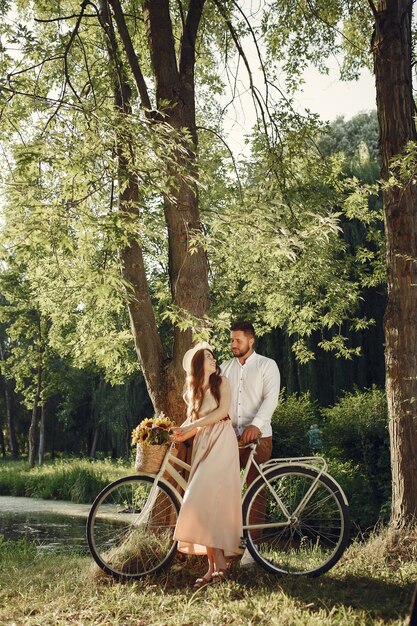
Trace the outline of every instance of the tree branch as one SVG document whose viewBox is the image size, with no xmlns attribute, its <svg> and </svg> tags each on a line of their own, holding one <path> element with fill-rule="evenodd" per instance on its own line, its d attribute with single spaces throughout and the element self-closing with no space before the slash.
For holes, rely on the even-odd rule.
<svg viewBox="0 0 417 626">
<path fill-rule="evenodd" d="M 203 130 L 211 133 L 217 137 L 223 144 L 226 148 L 232 160 L 233 166 L 238 183 L 240 196 L 242 200 L 242 186 L 240 178 L 235 159 L 233 153 L 228 144 L 224 139 L 218 132 L 213 129 L 207 127 L 201 126 L 197 126 L 197 130 Z"/>
<path fill-rule="evenodd" d="M 76 18 L 80 18 L 80 14 L 73 14 L 71 15 L 58 17 L 54 18 L 42 19 L 38 18 L 34 18 L 34 22 L 41 23 L 51 23 L 59 21 L 63 21 Z M 90 17 L 95 18 L 98 16 L 95 14 L 85 14 L 84 12 L 83 17 Z"/>
<path fill-rule="evenodd" d="M 195 45 L 198 29 L 201 19 L 204 6 L 206 0 L 191 0 L 184 27 L 181 40 L 179 67 L 180 76 L 183 76 L 187 72 L 194 69 L 195 59 Z"/>
<path fill-rule="evenodd" d="M 114 12 L 115 19 L 118 29 L 127 57 L 130 66 L 134 77 L 141 101 L 141 106 L 149 112 L 152 108 L 146 84 L 133 45 L 119 0 L 109 0 Z"/>
<path fill-rule="evenodd" d="M 1 89 L 10 93 L 13 95 L 19 95 L 31 98 L 35 100 L 38 100 L 52 104 L 59 104 L 69 109 L 74 109 L 79 111 L 83 111 L 83 107 L 74 104 L 69 102 L 64 102 L 58 99 L 51 98 L 17 90 L 12 87 L 7 87 L 1 84 Z"/>
<path fill-rule="evenodd" d="M 161 101 L 175 102 L 179 78 L 174 39 L 169 7 L 169 0 L 145 0 L 144 7 L 144 15 L 148 33 L 149 47 L 156 86 L 157 106 L 158 108 Z"/>
<path fill-rule="evenodd" d="M 379 18 L 379 14 L 377 9 L 373 1 L 374 0 L 368 0 L 368 3 L 370 7 L 372 13 L 375 20 L 376 22 Z"/>
<path fill-rule="evenodd" d="M 228 17 L 223 5 L 222 0 L 213 0 L 224 20 L 228 28 L 239 54 L 245 65 L 248 75 L 251 92 L 254 100 L 258 106 L 267 140 L 268 142 L 268 131 L 262 99 L 260 97 L 259 93 L 254 84 L 252 71 L 246 55 L 243 49 L 238 36 L 229 18 Z"/>
<path fill-rule="evenodd" d="M 64 55 L 64 71 L 67 83 L 71 90 L 82 105 L 82 101 L 72 84 L 69 75 L 68 66 L 68 62 L 67 58 L 73 42 L 78 33 L 82 18 L 86 9 L 87 5 L 90 4 L 89 0 L 83 0 L 81 7 L 81 11 L 78 17 L 73 31 L 67 44 L 65 48 Z"/>
</svg>

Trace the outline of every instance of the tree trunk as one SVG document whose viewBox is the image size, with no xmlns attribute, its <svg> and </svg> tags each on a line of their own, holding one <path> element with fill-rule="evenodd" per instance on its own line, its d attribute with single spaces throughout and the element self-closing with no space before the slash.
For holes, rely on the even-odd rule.
<svg viewBox="0 0 417 626">
<path fill-rule="evenodd" d="M 45 449 L 45 432 L 46 410 L 46 403 L 44 402 L 41 407 L 40 429 L 39 438 L 38 465 L 42 465 L 44 459 Z"/>
<path fill-rule="evenodd" d="M 197 178 L 196 154 L 198 141 L 196 129 L 195 108 L 195 44 L 205 0 L 191 0 L 182 32 L 179 57 L 177 61 L 168 0 L 147 0 L 144 13 L 148 34 L 148 42 L 155 81 L 155 88 L 158 110 L 162 103 L 170 102 L 172 106 L 164 109 L 166 121 L 176 129 L 186 128 L 190 133 L 193 145 L 188 146 L 186 165 L 193 178 Z M 206 255 L 200 246 L 190 254 L 190 237 L 201 230 L 198 200 L 197 184 L 185 182 L 178 172 L 184 165 L 184 157 L 178 156 L 178 170 L 170 173 L 175 181 L 169 197 L 165 198 L 164 205 L 165 218 L 168 228 L 169 273 L 173 305 L 202 321 L 209 310 L 208 267 Z M 174 326 L 173 357 L 166 370 L 165 385 L 163 390 L 167 412 L 179 422 L 183 419 L 184 407 L 182 396 L 184 377 L 182 358 L 192 341 L 192 330 L 183 331 Z"/>
<path fill-rule="evenodd" d="M 14 415 L 11 406 L 11 402 L 8 383 L 6 379 L 4 379 L 4 393 L 7 422 L 9 438 L 9 446 L 12 459 L 18 459 L 18 447 L 16 435 Z M 5 356 L 3 346 L 0 340 L 0 360 L 5 362 Z"/>
<path fill-rule="evenodd" d="M 2 457 L 5 458 L 6 456 L 6 451 L 5 440 L 3 430 L 4 429 L 0 428 L 0 447 L 2 451 Z"/>
<path fill-rule="evenodd" d="M 192 329 L 183 331 L 174 326 L 172 357 L 164 353 L 149 292 L 143 255 L 139 240 L 135 239 L 120 251 L 123 277 L 132 285 L 133 295 L 129 293 L 128 304 L 132 331 L 139 360 L 146 382 L 149 395 L 156 411 L 162 411 L 180 422 L 184 419 L 185 408 L 182 396 L 184 377 L 182 358 L 192 341 Z M 154 74 L 157 109 L 164 103 L 164 120 L 176 129 L 187 128 L 192 136 L 194 145 L 189 148 L 185 164 L 195 176 L 195 151 L 197 146 L 194 81 L 195 41 L 205 0 L 191 0 L 181 40 L 179 63 L 177 61 L 168 0 L 145 1 L 144 16 L 148 30 L 149 53 Z M 168 231 L 169 275 L 173 305 L 191 316 L 203 320 L 209 309 L 208 280 L 208 265 L 202 247 L 190 254 L 190 235 L 201 230 L 196 186 L 185 182 L 178 171 L 184 170 L 184 157 L 178 154 L 178 167 L 170 172 L 174 180 L 170 199 L 163 202 Z M 115 72 L 114 89 L 115 108 L 120 112 L 123 125 L 115 128 L 117 153 L 119 166 L 119 209 L 129 222 L 140 219 L 139 205 L 140 195 L 137 179 L 130 171 L 127 148 L 134 143 L 134 137 L 129 135 L 125 122 L 131 114 L 132 96 L 127 73 L 118 48 L 108 1 L 100 0 L 100 21 L 106 36 L 109 59 Z M 111 0 L 116 22 L 130 68 L 138 89 L 142 105 L 150 107 L 150 100 L 138 61 L 125 23 L 119 0 Z M 154 124 L 158 123 L 159 117 L 154 115 Z"/>
<path fill-rule="evenodd" d="M 388 404 L 391 451 L 393 499 L 391 522 L 397 528 L 416 522 L 417 514 L 417 363 L 416 358 L 417 328 L 417 190 L 412 181 L 400 186 L 388 186 L 383 190 L 384 213 L 387 255 L 388 302 L 385 317 L 385 337 L 386 385 Z M 376 83 L 378 116 L 380 132 L 381 171 L 383 179 L 388 180 L 392 169 L 390 164 L 392 157 L 399 154 L 408 142 L 416 140 L 415 115 L 412 88 L 412 45 L 411 30 L 412 2 L 408 0 L 380 0 L 375 11 L 375 28 L 372 44 Z"/>
<path fill-rule="evenodd" d="M 40 397 L 41 388 L 42 372 L 42 368 L 40 363 L 38 367 L 37 380 L 37 385 L 35 393 L 32 411 L 32 416 L 29 431 L 28 441 L 29 445 L 29 463 L 30 467 L 34 467 L 35 463 L 36 432 L 37 428 L 38 410 L 38 405 Z"/>
<path fill-rule="evenodd" d="M 98 425 L 95 427 L 93 440 L 91 446 L 89 453 L 89 457 L 91 458 L 95 458 L 97 447 L 99 435 L 99 427 Z"/>
</svg>

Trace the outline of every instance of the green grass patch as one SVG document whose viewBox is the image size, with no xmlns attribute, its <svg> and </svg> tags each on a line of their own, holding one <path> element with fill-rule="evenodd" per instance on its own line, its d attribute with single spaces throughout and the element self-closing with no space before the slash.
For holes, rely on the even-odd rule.
<svg viewBox="0 0 417 626">
<path fill-rule="evenodd" d="M 240 569 L 237 563 L 233 563 L 230 580 L 220 585 L 209 585 L 197 591 L 192 590 L 191 586 L 195 578 L 204 572 L 204 560 L 196 557 L 175 561 L 171 567 L 157 576 L 123 584 L 103 575 L 97 575 L 90 557 L 48 554 L 35 557 L 20 544 L 8 549 L 7 567 L 0 567 L 0 623 L 4 626 L 63 626 L 69 624 L 76 626 L 194 626 L 223 625 L 250 626 L 254 625 L 299 626 L 405 626 L 417 573 L 417 532 L 397 536 L 385 531 L 364 543 L 353 543 L 335 568 L 321 578 L 273 577 L 259 569 L 249 572 Z M 15 548 L 15 562 L 9 559 Z"/>
<path fill-rule="evenodd" d="M 0 494 L 3 495 L 32 497 L 56 500 L 65 500 L 77 503 L 91 503 L 100 490 L 106 486 L 111 481 L 134 472 L 133 464 L 128 464 L 124 461 L 77 459 L 63 459 L 47 462 L 41 466 L 32 468 L 25 461 L 0 461 Z"/>
</svg>

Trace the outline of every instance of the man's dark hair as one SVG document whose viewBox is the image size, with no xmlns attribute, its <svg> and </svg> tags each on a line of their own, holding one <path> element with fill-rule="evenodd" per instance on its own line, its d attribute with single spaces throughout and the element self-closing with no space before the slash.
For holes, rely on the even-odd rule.
<svg viewBox="0 0 417 626">
<path fill-rule="evenodd" d="M 249 335 L 255 338 L 255 331 L 252 323 L 248 321 L 243 320 L 241 321 L 236 321 L 232 323 L 230 331 L 239 331 L 239 330 L 243 332 L 247 335 Z"/>
</svg>

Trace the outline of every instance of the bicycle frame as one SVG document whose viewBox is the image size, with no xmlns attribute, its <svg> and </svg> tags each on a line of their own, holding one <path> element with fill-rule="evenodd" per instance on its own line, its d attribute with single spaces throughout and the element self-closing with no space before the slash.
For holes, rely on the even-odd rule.
<svg viewBox="0 0 417 626">
<path fill-rule="evenodd" d="M 328 466 L 326 460 L 322 457 L 315 456 L 307 457 L 272 458 L 262 464 L 258 464 L 254 458 L 256 448 L 258 441 L 243 447 L 252 447 L 251 452 L 244 470 L 242 486 L 247 477 L 251 464 L 255 466 L 259 475 L 262 479 L 280 508 L 287 520 L 286 522 L 272 524 L 251 524 L 250 529 L 263 529 L 272 526 L 289 526 L 301 513 L 308 503 L 315 492 L 320 479 L 323 475 L 328 476 L 338 488 L 346 505 L 348 505 L 347 499 L 339 484 L 327 473 Z M 317 473 L 315 478 L 310 487 L 298 505 L 294 512 L 290 514 L 279 497 L 271 487 L 268 480 L 268 473 L 281 467 L 287 467 L 290 465 L 295 465 L 307 468 L 313 468 Z M 243 528 L 248 529 L 248 525 Z"/>
<path fill-rule="evenodd" d="M 243 489 L 251 466 L 253 465 L 269 490 L 286 519 L 285 522 L 270 524 L 253 524 L 243 527 L 244 530 L 253 529 L 263 529 L 273 526 L 289 526 L 295 518 L 299 516 L 315 492 L 319 480 L 323 474 L 327 475 L 327 463 L 323 457 L 301 457 L 273 458 L 259 465 L 254 458 L 258 442 L 252 442 L 240 448 L 251 448 L 249 456 L 241 477 L 241 484 Z M 271 471 L 281 467 L 285 467 L 289 465 L 296 465 L 311 468 L 317 471 L 317 476 L 294 512 L 290 514 L 277 493 L 272 489 L 268 480 L 268 475 Z M 188 483 L 174 466 L 190 471 L 191 465 L 176 457 L 171 451 L 174 447 L 174 443 L 165 456 L 150 492 L 146 507 L 139 516 L 138 522 L 141 522 L 146 515 L 151 512 L 157 498 L 158 484 L 163 483 L 173 491 L 181 505 L 183 498 L 177 488 L 163 476 L 168 474 L 184 492 Z M 346 497 L 338 484 L 345 503 L 347 503 Z"/>
<path fill-rule="evenodd" d="M 241 502 L 244 526 L 240 547 L 246 547 L 257 563 L 273 574 L 292 573 L 296 574 L 319 575 L 327 571 L 340 559 L 347 545 L 349 521 L 348 504 L 342 490 L 327 472 L 327 463 L 322 457 L 308 457 L 274 458 L 264 463 L 256 463 L 255 456 L 257 441 L 246 445 L 248 458 L 241 472 Z M 87 521 L 87 539 L 94 560 L 105 572 L 117 578 L 140 578 L 150 572 L 157 572 L 171 561 L 177 548 L 174 530 L 189 478 L 183 476 L 184 470 L 191 471 L 191 465 L 176 456 L 172 445 L 166 453 L 158 473 L 146 473 L 120 478 L 103 489 L 94 501 Z M 251 466 L 257 476 L 244 491 Z M 267 497 L 267 506 L 264 510 L 263 497 Z"/>
</svg>

